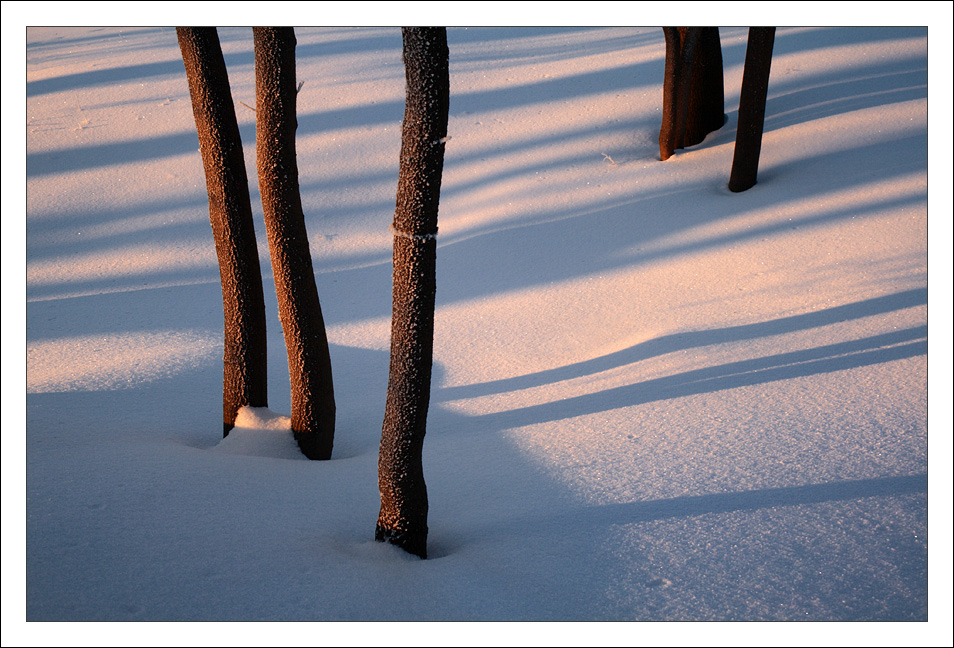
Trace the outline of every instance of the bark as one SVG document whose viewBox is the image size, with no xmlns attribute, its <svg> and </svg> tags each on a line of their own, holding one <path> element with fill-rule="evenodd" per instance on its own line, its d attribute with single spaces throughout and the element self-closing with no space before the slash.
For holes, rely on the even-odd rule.
<svg viewBox="0 0 954 648">
<path fill-rule="evenodd" d="M 693 106 L 698 108 L 698 90 L 693 93 L 693 83 L 698 81 L 697 67 L 694 62 L 701 32 L 700 28 L 678 28 L 681 46 L 677 64 L 678 68 L 676 90 L 676 106 L 675 145 L 678 150 L 686 147 L 686 136 L 688 124 L 690 120 L 690 98 L 695 94 L 697 100 Z"/>
<path fill-rule="evenodd" d="M 395 213 L 393 223 L 393 292 L 390 371 L 378 466 L 381 507 L 375 531 L 375 540 L 394 544 L 415 555 L 426 558 L 427 519 L 428 503 L 422 463 L 422 453 L 430 394 L 436 285 L 436 233 L 449 104 L 448 48 L 445 28 L 404 28 L 403 33 L 403 53 L 406 75 L 406 97 Z"/>
<path fill-rule="evenodd" d="M 764 122 L 765 109 L 775 34 L 775 27 L 752 27 L 749 31 L 741 92 L 736 142 L 733 161 L 728 188 L 734 192 L 744 191 L 756 184 Z"/>
<path fill-rule="evenodd" d="M 680 121 L 677 117 L 677 90 L 680 86 L 679 81 L 679 72 L 682 67 L 679 60 L 681 49 L 681 37 L 677 28 L 667 26 L 664 31 L 666 46 L 665 66 L 663 86 L 663 99 L 662 120 L 659 137 L 660 155 L 661 160 L 665 161 L 672 156 L 676 148 L 676 124 Z"/>
<path fill-rule="evenodd" d="M 701 143 L 708 134 L 721 128 L 725 123 L 723 62 L 718 27 L 704 27 L 698 29 L 698 43 L 691 63 L 692 79 L 683 146 L 687 147 Z"/>
<path fill-rule="evenodd" d="M 225 64 L 216 29 L 179 27 L 177 34 L 188 80 L 209 198 L 209 213 L 219 265 L 223 302 L 224 326 L 223 411 L 223 434 L 227 436 L 233 427 L 237 412 L 242 406 L 267 407 L 267 353 L 265 308 L 258 251 L 252 216 L 244 156 Z"/>
<path fill-rule="evenodd" d="M 335 422 L 335 408 L 330 355 L 313 269 L 300 195 L 295 143 L 297 90 L 295 68 L 295 36 L 292 28 L 254 28 L 257 131 L 257 168 L 280 316 L 287 349 L 291 391 L 291 428 L 302 451 L 309 459 L 329 459 L 332 452 Z"/>
<path fill-rule="evenodd" d="M 709 133 L 719 129 L 725 122 L 722 56 L 718 28 L 712 27 L 668 27 L 663 28 L 666 40 L 666 57 L 663 88 L 663 114 L 659 138 L 660 158 L 665 161 L 677 150 L 700 143 Z"/>
</svg>

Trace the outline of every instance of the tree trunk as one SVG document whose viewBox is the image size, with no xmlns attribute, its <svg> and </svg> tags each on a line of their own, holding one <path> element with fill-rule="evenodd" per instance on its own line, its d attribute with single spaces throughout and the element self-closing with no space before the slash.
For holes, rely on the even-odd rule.
<svg viewBox="0 0 954 648">
<path fill-rule="evenodd" d="M 297 125 L 296 109 L 295 38 L 293 28 L 254 28 L 257 131 L 257 168 L 280 316 L 287 348 L 291 391 L 291 428 L 302 451 L 309 459 L 330 459 L 332 451 L 335 422 L 335 409 L 330 354 L 314 274 L 300 196 L 295 141 Z"/>
<path fill-rule="evenodd" d="M 757 173 L 764 125 L 765 108 L 775 33 L 775 27 L 751 27 L 749 31 L 740 100 L 736 142 L 733 161 L 728 188 L 734 192 L 744 191 L 756 184 Z"/>
<path fill-rule="evenodd" d="M 224 326 L 223 432 L 226 436 L 233 427 L 237 412 L 242 406 L 267 407 L 267 351 L 265 310 L 260 265 L 251 209 L 244 155 L 224 60 L 215 28 L 195 28 L 179 27 L 177 34 L 188 80 L 209 198 L 209 212 L 219 266 L 223 300 Z"/>
<path fill-rule="evenodd" d="M 678 28 L 681 46 L 677 64 L 678 68 L 676 88 L 676 106 L 675 145 L 677 149 L 685 148 L 687 129 L 690 119 L 690 106 L 697 108 L 701 104 L 698 100 L 699 90 L 693 86 L 699 81 L 698 66 L 694 65 L 701 32 L 701 28 Z M 691 102 L 691 97 L 697 101 Z"/>
<path fill-rule="evenodd" d="M 725 124 L 722 56 L 718 28 L 712 27 L 669 27 L 663 28 L 666 40 L 666 57 L 663 88 L 663 113 L 659 139 L 661 160 L 666 160 L 677 150 L 700 143 L 709 133 L 719 129 Z"/>
<path fill-rule="evenodd" d="M 682 67 L 679 60 L 681 51 L 681 35 L 676 27 L 663 27 L 666 45 L 665 67 L 663 86 L 663 100 L 662 119 L 659 137 L 660 158 L 663 162 L 673 155 L 676 148 L 676 125 L 680 121 L 677 116 L 678 104 L 679 73 Z"/>
<path fill-rule="evenodd" d="M 422 453 L 429 401 L 432 360 L 436 282 L 435 278 L 437 221 L 449 105 L 448 47 L 445 28 L 403 28 L 403 53 L 406 75 L 406 102 L 402 131 L 399 177 L 393 226 L 393 292 L 390 371 L 378 466 L 381 507 L 375 533 L 375 540 L 394 544 L 415 555 L 426 558 L 427 519 L 428 502 L 422 464 Z"/>
<path fill-rule="evenodd" d="M 724 110 L 724 88 L 723 65 L 720 36 L 717 26 L 698 28 L 698 41 L 691 64 L 692 79 L 683 146 L 687 147 L 701 143 L 709 133 L 719 130 L 726 123 L 726 116 Z"/>
</svg>

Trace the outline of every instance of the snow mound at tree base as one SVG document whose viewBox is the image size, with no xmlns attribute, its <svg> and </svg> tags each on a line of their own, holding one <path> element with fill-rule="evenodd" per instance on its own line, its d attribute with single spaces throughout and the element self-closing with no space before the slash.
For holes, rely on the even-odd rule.
<svg viewBox="0 0 954 648">
<path fill-rule="evenodd" d="M 223 453 L 296 460 L 305 460 L 292 434 L 290 417 L 279 414 L 263 407 L 243 407 L 238 412 L 234 427 L 224 439 L 211 450 Z"/>
</svg>

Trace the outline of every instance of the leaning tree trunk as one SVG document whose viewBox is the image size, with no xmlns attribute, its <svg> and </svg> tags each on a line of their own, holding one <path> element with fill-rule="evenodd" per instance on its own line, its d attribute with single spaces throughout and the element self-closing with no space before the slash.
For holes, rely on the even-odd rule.
<svg viewBox="0 0 954 648">
<path fill-rule="evenodd" d="M 297 125 L 296 109 L 295 36 L 292 28 L 254 28 L 257 131 L 257 168 L 280 316 L 287 348 L 291 391 L 291 428 L 302 451 L 309 459 L 330 459 L 332 451 L 335 422 L 335 407 L 329 349 L 313 269 L 300 195 L 295 140 Z"/>
<path fill-rule="evenodd" d="M 668 27 L 663 29 L 666 40 L 666 55 L 663 88 L 663 114 L 659 138 L 660 158 L 665 161 L 677 150 L 700 143 L 710 133 L 722 127 L 725 123 L 722 55 L 718 28 L 714 27 Z"/>
<path fill-rule="evenodd" d="M 179 27 L 177 34 L 188 80 L 208 192 L 210 218 L 219 265 L 223 300 L 224 325 L 223 430 L 225 436 L 233 428 L 237 412 L 242 406 L 267 407 L 267 354 L 265 309 L 258 251 L 252 216 L 244 156 L 225 64 L 216 29 Z"/>
<path fill-rule="evenodd" d="M 775 34 L 775 27 L 751 27 L 749 31 L 740 100 L 736 142 L 728 189 L 733 192 L 745 191 L 756 184 L 757 172 L 764 125 L 765 108 Z"/>
<path fill-rule="evenodd" d="M 448 119 L 449 97 L 448 47 L 445 28 L 403 28 L 403 56 L 406 74 L 406 103 L 403 123 L 398 186 L 393 224 L 393 296 L 389 382 L 378 464 L 381 507 L 375 531 L 375 540 L 394 544 L 415 555 L 426 558 L 427 519 L 428 503 L 422 465 L 422 453 L 430 394 L 436 282 L 435 276 L 438 209 Z"/>
</svg>

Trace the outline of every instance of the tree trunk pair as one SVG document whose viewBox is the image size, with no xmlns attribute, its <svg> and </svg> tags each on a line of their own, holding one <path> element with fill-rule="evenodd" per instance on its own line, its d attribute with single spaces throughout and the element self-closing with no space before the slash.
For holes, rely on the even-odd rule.
<svg viewBox="0 0 954 648">
<path fill-rule="evenodd" d="M 659 136 L 660 160 L 666 160 L 677 150 L 700 143 L 709 133 L 719 129 L 725 123 L 722 55 L 718 27 L 665 27 L 664 31 L 666 43 L 666 51 L 663 93 L 663 117 Z"/>
<path fill-rule="evenodd" d="M 255 28 L 257 142 L 258 174 L 276 289 L 288 356 L 292 398 L 292 430 L 304 454 L 312 459 L 330 459 L 333 443 L 335 410 L 329 350 L 316 287 L 300 197 L 295 146 L 297 87 L 295 81 L 295 36 L 291 28 Z M 223 428 L 225 436 L 232 429 L 238 409 L 245 405 L 267 407 L 266 342 L 263 291 L 242 146 L 221 48 L 215 28 L 176 28 L 187 74 L 209 195 L 211 221 L 219 261 L 225 319 L 223 402 Z"/>
</svg>

